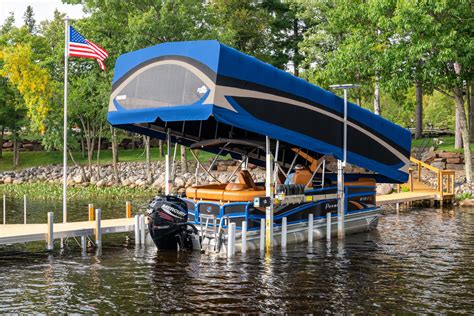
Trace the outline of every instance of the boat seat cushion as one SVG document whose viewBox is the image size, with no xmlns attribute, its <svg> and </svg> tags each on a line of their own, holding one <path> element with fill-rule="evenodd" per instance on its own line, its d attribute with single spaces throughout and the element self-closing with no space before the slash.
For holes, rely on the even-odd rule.
<svg viewBox="0 0 474 316">
<path fill-rule="evenodd" d="M 257 190 L 245 189 L 247 190 L 233 191 L 229 191 L 225 190 L 223 194 L 223 201 L 236 202 L 249 202 L 253 201 L 255 197 L 263 196 L 267 195 L 265 190 Z"/>
<path fill-rule="evenodd" d="M 236 183 L 231 183 L 225 184 L 214 184 L 204 185 L 189 187 L 186 190 L 186 197 L 196 200 L 209 200 L 237 202 L 248 202 L 253 201 L 254 197 L 261 196 L 265 196 L 265 188 L 257 186 L 255 187 L 259 190 L 254 190 L 247 187 L 246 184 Z"/>
<path fill-rule="evenodd" d="M 228 183 L 225 188 L 226 191 L 237 191 L 244 190 L 250 188 L 244 183 Z"/>
<path fill-rule="evenodd" d="M 308 187 L 312 187 L 312 185 L 311 183 L 307 183 L 311 180 L 312 174 L 309 170 L 305 169 L 301 170 L 296 170 L 293 180 L 293 184 L 307 185 L 308 184 Z"/>
<path fill-rule="evenodd" d="M 255 190 L 256 188 L 257 190 L 256 185 L 249 171 L 247 170 L 241 170 L 238 175 L 237 178 L 239 183 L 243 183 L 245 184 L 250 188 Z"/>
</svg>

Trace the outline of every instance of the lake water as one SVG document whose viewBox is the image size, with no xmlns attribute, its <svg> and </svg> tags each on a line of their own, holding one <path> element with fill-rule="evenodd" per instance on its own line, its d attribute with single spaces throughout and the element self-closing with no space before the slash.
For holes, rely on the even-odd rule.
<svg viewBox="0 0 474 316">
<path fill-rule="evenodd" d="M 82 255 L 79 248 L 71 243 L 70 249 L 49 254 L 43 251 L 43 243 L 0 248 L 0 313 L 152 313 L 156 312 L 203 313 L 231 312 L 248 313 L 255 312 L 374 313 L 474 313 L 474 210 L 456 208 L 441 210 L 425 208 L 414 208 L 400 211 L 398 215 L 393 211 L 385 211 L 377 231 L 348 236 L 342 244 L 333 239 L 331 244 L 316 241 L 310 249 L 305 245 L 290 247 L 284 253 L 278 248 L 268 257 L 252 252 L 229 259 L 192 253 L 172 253 L 158 252 L 152 247 L 138 248 L 123 235 L 105 236 L 101 256 L 92 253 Z M 61 209 L 59 202 L 31 201 L 29 222 L 45 222 L 47 210 Z M 124 203 L 112 200 L 95 203 L 103 208 L 103 217 L 108 218 L 124 215 Z M 75 201 L 71 206 L 70 219 L 87 219 L 87 201 Z M 22 204 L 9 199 L 10 209 L 7 220 L 22 222 Z"/>
</svg>

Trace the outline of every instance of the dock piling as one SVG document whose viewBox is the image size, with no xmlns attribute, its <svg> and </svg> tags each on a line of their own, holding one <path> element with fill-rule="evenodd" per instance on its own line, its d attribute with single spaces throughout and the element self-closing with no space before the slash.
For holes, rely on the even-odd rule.
<svg viewBox="0 0 474 316">
<path fill-rule="evenodd" d="M 6 223 L 6 196 L 4 193 L 3 198 L 3 225 L 7 224 Z"/>
<path fill-rule="evenodd" d="M 230 223 L 228 227 L 228 234 L 227 253 L 228 257 L 230 257 L 234 256 L 235 252 L 235 237 L 236 227 L 236 223 Z"/>
<path fill-rule="evenodd" d="M 332 216 L 331 212 L 328 212 L 326 215 L 326 240 L 329 241 L 331 240 L 331 229 L 332 223 L 331 214 Z"/>
<path fill-rule="evenodd" d="M 135 244 L 138 245 L 140 244 L 140 215 L 135 215 Z"/>
<path fill-rule="evenodd" d="M 309 214 L 308 217 L 308 245 L 312 246 L 313 242 L 313 231 L 314 219 L 313 221 L 314 216 L 313 214 Z"/>
<path fill-rule="evenodd" d="M 88 215 L 89 221 L 93 221 L 95 220 L 94 217 L 94 205 L 92 204 L 88 204 Z"/>
<path fill-rule="evenodd" d="M 282 248 L 286 248 L 287 242 L 287 217 L 283 217 L 282 220 L 281 238 L 281 246 Z"/>
<path fill-rule="evenodd" d="M 143 215 L 140 215 L 140 243 L 141 245 L 145 245 L 146 226 L 145 223 L 145 215 L 141 214 Z"/>
<path fill-rule="evenodd" d="M 102 232 L 101 229 L 101 210 L 100 208 L 95 210 L 95 237 L 96 247 L 99 248 L 101 247 Z"/>
<path fill-rule="evenodd" d="M 261 219 L 260 230 L 260 250 L 263 251 L 265 250 L 265 226 L 266 222 L 265 218 L 263 218 Z"/>
<path fill-rule="evenodd" d="M 27 222 L 27 200 L 26 195 L 23 196 L 24 212 L 24 223 L 26 226 Z"/>
<path fill-rule="evenodd" d="M 52 212 L 48 212 L 47 217 L 47 234 L 46 238 L 47 246 L 47 250 L 49 251 L 53 250 L 54 246 L 54 221 L 54 213 Z"/>
<path fill-rule="evenodd" d="M 241 251 L 242 253 L 246 253 L 246 248 L 247 230 L 247 223 L 248 222 L 244 221 L 242 223 L 242 228 L 241 239 L 242 237 L 241 246 Z"/>
<path fill-rule="evenodd" d="M 81 248 L 84 253 L 87 251 L 87 237 L 85 236 L 81 236 Z"/>
<path fill-rule="evenodd" d="M 130 201 L 127 201 L 126 204 L 126 218 L 132 218 L 132 205 Z"/>
</svg>

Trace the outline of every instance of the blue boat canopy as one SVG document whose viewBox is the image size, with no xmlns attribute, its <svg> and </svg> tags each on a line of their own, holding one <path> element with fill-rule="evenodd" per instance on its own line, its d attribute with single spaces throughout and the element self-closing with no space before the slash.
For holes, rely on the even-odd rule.
<svg viewBox="0 0 474 316">
<path fill-rule="evenodd" d="M 290 166 L 295 149 L 302 150 L 313 157 L 331 155 L 339 159 L 343 158 L 343 99 L 338 96 L 261 61 L 215 41 L 191 41 L 166 43 L 124 54 L 118 58 L 115 67 L 112 92 L 109 105 L 108 120 L 113 126 L 142 134 L 164 139 L 169 129 L 173 141 L 188 146 L 210 139 L 236 139 L 263 143 L 265 135 L 280 141 L 279 161 L 284 166 Z M 378 181 L 403 183 L 408 179 L 408 175 L 411 135 L 409 131 L 352 103 L 348 103 L 347 162 L 376 173 Z M 264 153 L 258 147 L 244 153 L 255 163 L 260 164 L 265 160 Z M 241 156 L 243 147 L 230 145 L 225 148 L 226 152 L 237 158 Z"/>
</svg>

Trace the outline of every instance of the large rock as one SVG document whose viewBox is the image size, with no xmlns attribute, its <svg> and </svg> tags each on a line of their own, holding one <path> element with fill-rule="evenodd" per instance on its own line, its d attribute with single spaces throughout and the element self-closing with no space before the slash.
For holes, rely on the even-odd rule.
<svg viewBox="0 0 474 316">
<path fill-rule="evenodd" d="M 376 190 L 376 194 L 379 195 L 385 195 L 390 193 L 393 191 L 393 187 L 392 184 L 386 183 L 380 183 L 382 184 L 377 184 Z"/>
<path fill-rule="evenodd" d="M 464 161 L 464 159 L 460 157 L 455 157 L 457 158 L 446 158 L 446 162 L 449 164 L 462 164 Z"/>
<path fill-rule="evenodd" d="M 11 141 L 7 141 L 3 143 L 2 147 L 5 149 L 9 149 L 13 147 L 13 142 Z"/>
<path fill-rule="evenodd" d="M 82 175 L 76 175 L 78 176 L 74 176 L 73 179 L 74 183 L 78 183 L 78 184 L 83 182 L 84 180 Z"/>
<path fill-rule="evenodd" d="M 19 178 L 18 179 L 14 179 L 12 182 L 12 184 L 22 184 L 23 183 L 23 179 Z"/>
<path fill-rule="evenodd" d="M 434 160 L 437 156 L 435 152 L 431 151 L 427 151 L 429 152 L 424 152 L 421 158 L 422 161 L 429 164 L 434 161 Z"/>
<path fill-rule="evenodd" d="M 10 184 L 14 181 L 13 180 L 11 176 L 6 176 L 3 180 L 4 184 Z"/>
<path fill-rule="evenodd" d="M 460 153 L 452 152 L 440 152 L 439 154 L 438 152 L 438 157 L 443 158 L 457 158 L 461 157 L 461 154 Z"/>
<path fill-rule="evenodd" d="M 174 186 L 175 184 L 176 188 L 181 188 L 185 187 L 185 183 L 186 184 L 184 180 L 180 177 L 176 177 L 175 181 L 174 182 Z"/>
<path fill-rule="evenodd" d="M 466 207 L 473 207 L 474 205 L 474 199 L 466 199 L 459 202 L 460 207 L 461 206 Z"/>
<path fill-rule="evenodd" d="M 100 188 L 106 186 L 107 183 L 106 180 L 103 179 L 96 182 L 96 187 Z"/>
<path fill-rule="evenodd" d="M 127 178 L 125 179 L 121 182 L 122 186 L 129 186 L 132 182 Z"/>
<path fill-rule="evenodd" d="M 431 167 L 432 166 L 439 169 L 445 169 L 446 167 L 446 162 L 445 162 L 441 160 L 442 161 L 435 161 L 431 163 Z"/>
<path fill-rule="evenodd" d="M 451 170 L 464 170 L 464 164 L 453 164 L 447 163 L 446 165 L 446 169 Z"/>
</svg>

